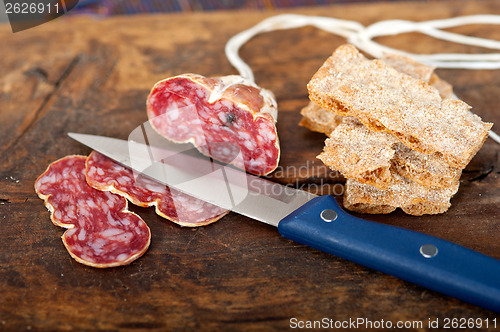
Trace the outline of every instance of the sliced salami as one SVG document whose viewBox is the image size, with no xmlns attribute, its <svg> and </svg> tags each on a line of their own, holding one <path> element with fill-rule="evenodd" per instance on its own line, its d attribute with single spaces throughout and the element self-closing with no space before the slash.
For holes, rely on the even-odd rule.
<svg viewBox="0 0 500 332">
<path fill-rule="evenodd" d="M 39 197 L 45 201 L 45 205 L 51 213 L 51 219 L 54 224 L 68 229 L 62 236 L 62 240 L 70 255 L 77 261 L 83 264 L 95 267 L 102 268 L 125 265 L 133 261 L 145 253 L 150 244 L 151 234 L 149 229 L 145 222 L 136 214 L 127 210 L 127 200 L 120 196 L 109 192 L 105 192 L 94 189 L 87 184 L 85 176 L 85 163 L 87 158 L 83 156 L 67 156 L 51 164 L 47 169 L 35 182 L 35 189 Z"/>
<path fill-rule="evenodd" d="M 135 176 L 132 170 L 121 165 L 115 162 L 109 158 L 95 151 L 90 154 L 86 164 L 86 176 L 88 184 L 93 187 L 100 190 L 113 192 L 127 198 L 132 203 L 136 205 L 145 207 L 154 205 L 157 214 L 180 225 L 192 227 L 200 226 L 209 224 L 218 220 L 230 211 L 218 207 L 195 198 L 161 184 L 145 176 Z"/>
<path fill-rule="evenodd" d="M 280 151 L 276 126 L 277 110 L 276 102 L 272 93 L 236 75 L 210 78 L 194 74 L 185 74 L 163 80 L 155 84 L 151 91 L 147 101 L 148 118 L 157 132 L 168 139 L 177 142 L 191 142 L 204 154 L 222 162 L 229 163 L 256 175 L 265 175 L 275 170 L 279 163 Z"/>
</svg>

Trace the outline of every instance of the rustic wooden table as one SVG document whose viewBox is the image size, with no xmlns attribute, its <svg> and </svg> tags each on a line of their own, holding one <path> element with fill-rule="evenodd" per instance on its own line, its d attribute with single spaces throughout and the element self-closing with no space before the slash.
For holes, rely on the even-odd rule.
<svg viewBox="0 0 500 332">
<path fill-rule="evenodd" d="M 33 29 L 13 34 L 8 26 L 0 26 L 0 242 L 0 330 L 171 330 L 196 328 L 206 330 L 276 330 L 290 327 L 292 317 L 302 321 L 327 318 L 340 322 L 364 318 L 372 322 L 422 322 L 422 327 L 412 330 L 427 330 L 429 320 L 438 320 L 442 328 L 445 318 L 477 318 L 500 324 L 499 315 L 281 238 L 274 228 L 232 213 L 213 225 L 196 229 L 182 228 L 157 216 L 152 209 L 131 208 L 143 217 L 152 230 L 152 243 L 148 253 L 128 267 L 97 269 L 84 266 L 70 258 L 60 239 L 64 230 L 51 224 L 48 212 L 33 190 L 33 183 L 49 163 L 65 155 L 90 153 L 89 149 L 66 137 L 70 131 L 126 138 L 131 131 L 146 120 L 145 103 L 149 90 L 157 80 L 181 73 L 192 72 L 210 76 L 236 73 L 224 56 L 224 44 L 232 36 L 276 12 L 229 12 L 222 13 L 118 17 L 114 18 L 64 17 Z M 282 146 L 281 172 L 273 176 L 272 180 L 312 189 L 328 187 L 343 180 L 327 173 L 315 157 L 322 149 L 324 137 L 298 126 L 300 108 L 307 104 L 306 83 L 330 53 L 346 40 L 309 27 L 260 35 L 243 47 L 241 53 L 255 71 L 257 84 L 276 92 L 280 110 L 278 128 Z M 400 211 L 384 216 L 365 215 L 369 219 L 438 236 L 500 259 L 500 146 L 489 139 L 463 173 L 460 189 L 446 214 L 434 216 L 410 217 Z M 396 18 L 418 20 L 482 13 L 500 13 L 499 1 L 452 3 L 401 3 L 305 8 L 288 12 L 322 15 L 356 20 L 366 25 L 382 19 Z M 498 71 L 438 70 L 439 75 L 453 84 L 456 93 L 487 121 L 500 123 L 500 76 Z M 415 52 L 476 52 L 484 50 L 454 45 L 413 33 L 379 39 L 384 43 Z M 500 29 L 496 26 L 474 25 L 452 30 L 500 40 Z"/>
</svg>

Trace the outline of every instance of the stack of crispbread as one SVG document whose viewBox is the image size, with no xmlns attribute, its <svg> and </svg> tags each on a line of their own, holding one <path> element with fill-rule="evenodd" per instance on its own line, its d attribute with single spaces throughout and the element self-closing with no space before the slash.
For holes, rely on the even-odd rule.
<svg viewBox="0 0 500 332">
<path fill-rule="evenodd" d="M 347 178 L 344 196 L 344 207 L 354 211 L 368 213 L 390 213 L 399 207 L 408 214 L 417 215 L 443 213 L 449 208 L 451 198 L 458 190 L 461 172 L 481 147 L 492 124 L 482 122 L 478 116 L 471 113 L 468 104 L 453 98 L 452 86 L 440 79 L 434 72 L 434 68 L 421 64 L 402 56 L 388 56 L 378 60 L 368 60 L 353 46 L 348 44 L 339 47 L 326 61 L 308 83 L 310 104 L 301 111 L 303 118 L 300 124 L 308 128 L 328 135 L 323 152 L 318 157 L 329 167 L 340 172 Z"/>
</svg>

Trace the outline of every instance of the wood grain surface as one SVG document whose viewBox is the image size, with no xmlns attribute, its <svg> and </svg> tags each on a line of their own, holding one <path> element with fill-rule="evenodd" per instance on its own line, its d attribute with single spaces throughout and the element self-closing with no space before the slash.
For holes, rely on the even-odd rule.
<svg viewBox="0 0 500 332">
<path fill-rule="evenodd" d="M 52 161 L 70 154 L 89 154 L 90 150 L 67 137 L 67 132 L 79 132 L 126 138 L 133 129 L 147 120 L 145 102 L 150 89 L 156 81 L 177 74 L 192 72 L 207 76 L 236 74 L 224 55 L 224 45 L 231 36 L 278 12 L 223 12 L 206 14 L 130 16 L 103 19 L 95 17 L 64 17 L 30 30 L 13 34 L 8 26 L 0 26 L 0 273 L 0 330 L 10 331 L 99 330 L 170 330 L 255 331 L 288 329 L 291 319 L 348 321 L 363 318 L 373 321 L 417 321 L 423 324 L 409 330 L 427 330 L 429 319 L 464 318 L 497 319 L 498 330 L 500 318 L 497 314 L 281 238 L 274 228 L 233 213 L 214 224 L 196 229 L 182 228 L 159 217 L 150 209 L 131 207 L 151 226 L 152 244 L 147 253 L 129 266 L 109 269 L 96 269 L 79 264 L 70 258 L 60 238 L 64 230 L 51 223 L 48 212 L 33 190 L 34 181 Z M 274 181 L 324 193 L 341 188 L 343 178 L 325 169 L 315 157 L 322 149 L 324 137 L 298 126 L 300 108 L 307 104 L 306 83 L 327 57 L 344 39 L 310 27 L 283 31 L 277 31 L 257 36 L 241 49 L 242 56 L 254 69 L 257 83 L 275 92 L 279 106 L 278 129 L 282 147 L 280 169 L 270 178 Z M 500 146 L 489 139 L 462 175 L 460 189 L 447 213 L 435 216 L 412 217 L 398 211 L 389 215 L 363 215 L 368 219 L 423 232 L 449 240 L 500 259 Z M 395 18 L 421 20 L 479 13 L 500 13 L 500 1 L 474 1 L 470 2 L 390 3 L 304 8 L 287 12 L 321 15 L 356 20 L 366 25 L 384 19 Z M 439 75 L 454 85 L 456 94 L 473 107 L 473 111 L 489 122 L 500 123 L 500 76 L 498 70 L 438 70 Z M 413 33 L 379 39 L 385 44 L 416 52 L 489 52 L 482 49 L 455 45 Z M 451 30 L 500 40 L 499 26 L 472 25 Z"/>
</svg>

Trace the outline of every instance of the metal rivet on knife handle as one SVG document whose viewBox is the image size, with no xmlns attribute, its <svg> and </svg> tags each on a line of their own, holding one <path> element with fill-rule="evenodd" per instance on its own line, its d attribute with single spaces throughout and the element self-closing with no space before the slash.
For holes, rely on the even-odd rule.
<svg viewBox="0 0 500 332">
<path fill-rule="evenodd" d="M 431 244 L 425 244 L 420 247 L 420 252 L 424 258 L 431 258 L 436 256 L 438 252 L 438 251 L 437 247 Z"/>
<path fill-rule="evenodd" d="M 328 209 L 326 209 L 322 211 L 320 215 L 322 219 L 326 222 L 331 222 L 337 219 L 337 214 L 334 210 Z"/>
</svg>

